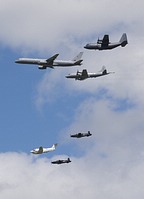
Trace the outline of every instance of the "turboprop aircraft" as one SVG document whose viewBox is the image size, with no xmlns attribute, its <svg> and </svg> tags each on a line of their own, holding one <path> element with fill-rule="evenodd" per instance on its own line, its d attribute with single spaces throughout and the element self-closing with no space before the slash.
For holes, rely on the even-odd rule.
<svg viewBox="0 0 144 199">
<path fill-rule="evenodd" d="M 87 46 L 84 46 L 84 48 L 92 50 L 104 50 L 111 49 L 115 48 L 119 46 L 123 47 L 127 45 L 128 43 L 126 32 L 125 34 L 124 32 L 119 42 L 115 42 L 113 43 L 109 42 L 109 35 L 104 35 L 103 39 L 102 40 L 98 39 L 97 42 L 98 43 L 89 43 L 85 45 Z"/>
<path fill-rule="evenodd" d="M 71 60 L 65 61 L 67 60 L 56 60 L 56 58 L 57 58 L 59 54 L 55 54 L 55 55 L 47 59 L 42 59 L 26 58 L 20 58 L 15 61 L 15 63 L 24 64 L 33 64 L 38 65 L 38 68 L 41 69 L 46 69 L 47 67 L 52 68 L 54 68 L 56 66 L 60 66 L 64 67 L 69 66 L 81 65 L 83 60 L 81 58 L 83 54 L 83 52 L 80 52 L 78 55 Z"/>
<path fill-rule="evenodd" d="M 38 148 L 31 150 L 30 152 L 34 154 L 40 154 L 50 152 L 55 150 L 57 145 L 59 144 L 53 144 L 51 148 L 44 148 L 41 146 Z"/>
<path fill-rule="evenodd" d="M 59 160 L 53 161 L 50 163 L 54 164 L 57 164 L 70 163 L 71 161 L 69 157 L 68 159 L 64 160 Z"/>
<path fill-rule="evenodd" d="M 72 137 L 77 138 L 88 137 L 92 135 L 89 130 L 88 133 L 79 133 L 71 135 L 69 136 Z"/>
<path fill-rule="evenodd" d="M 105 67 L 104 65 L 101 70 L 97 73 L 88 73 L 86 69 L 83 69 L 82 72 L 78 71 L 77 72 L 76 74 L 70 74 L 65 77 L 68 78 L 74 78 L 76 80 L 84 80 L 88 78 L 92 78 L 96 77 L 94 78 L 98 77 L 110 74 L 111 73 L 115 73 L 113 72 L 107 72 L 106 68 Z"/>
</svg>

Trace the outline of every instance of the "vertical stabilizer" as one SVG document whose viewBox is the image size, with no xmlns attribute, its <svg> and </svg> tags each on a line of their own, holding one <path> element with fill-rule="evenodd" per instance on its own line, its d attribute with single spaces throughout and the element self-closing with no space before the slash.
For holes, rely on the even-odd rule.
<svg viewBox="0 0 144 199">
<path fill-rule="evenodd" d="M 121 46 L 123 47 L 128 44 L 127 36 L 126 33 L 123 33 L 123 34 L 120 40 Z"/>
<path fill-rule="evenodd" d="M 72 61 L 78 62 L 77 61 L 81 60 L 83 53 L 84 52 L 80 52 L 77 56 L 72 59 Z"/>
<path fill-rule="evenodd" d="M 56 143 L 57 144 L 53 144 L 52 148 L 54 148 L 55 149 L 58 144 Z"/>
</svg>

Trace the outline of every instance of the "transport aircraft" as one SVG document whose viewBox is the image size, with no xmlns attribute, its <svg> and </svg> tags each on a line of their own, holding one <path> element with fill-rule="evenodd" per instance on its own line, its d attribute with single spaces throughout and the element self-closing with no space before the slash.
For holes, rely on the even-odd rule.
<svg viewBox="0 0 144 199">
<path fill-rule="evenodd" d="M 59 60 L 55 59 L 57 58 L 59 54 L 56 54 L 51 57 L 47 59 L 42 59 L 26 58 L 20 58 L 16 60 L 15 59 L 15 63 L 24 64 L 29 64 L 38 65 L 38 68 L 41 69 L 46 69 L 47 67 L 52 68 L 60 66 L 63 67 L 72 66 L 81 65 L 83 60 L 81 59 L 83 54 L 83 52 L 80 52 L 78 55 L 71 60 Z"/>
<path fill-rule="evenodd" d="M 84 46 L 85 49 L 94 50 L 106 50 L 115 48 L 119 46 L 124 47 L 128 44 L 127 36 L 126 33 L 123 33 L 122 37 L 120 38 L 119 42 L 117 42 L 111 43 L 109 40 L 109 35 L 104 35 L 103 39 L 102 40 L 100 39 L 97 40 L 97 43 L 89 43 Z"/>
</svg>

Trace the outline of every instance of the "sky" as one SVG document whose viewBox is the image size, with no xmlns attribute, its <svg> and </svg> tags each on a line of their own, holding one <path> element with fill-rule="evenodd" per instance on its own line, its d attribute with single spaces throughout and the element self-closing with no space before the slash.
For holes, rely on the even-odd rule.
<svg viewBox="0 0 144 199">
<path fill-rule="evenodd" d="M 135 1 L 93 0 L 20 0 L 0 0 L 0 63 L 1 67 L 0 78 L 0 164 L 0 198 L 4 199 L 47 198 L 55 199 L 60 198 L 92 199 L 96 198 L 103 199 L 133 199 L 137 198 L 143 199 L 144 195 L 143 183 L 144 175 L 144 71 L 144 14 L 143 10 L 144 4 L 142 0 Z M 21 57 L 42 58 L 46 59 L 59 52 L 58 59 L 68 60 L 73 58 L 83 50 L 83 65 L 79 66 L 41 70 L 35 65 L 24 65 L 16 64 L 15 60 Z M 127 33 L 128 45 L 123 48 L 119 47 L 109 51 L 93 51 L 82 48 L 89 42 L 96 42 L 98 38 L 102 38 L 104 34 L 108 34 L 111 42 L 118 41 L 123 33 Z M 68 74 L 85 68 L 90 72 L 99 72 L 103 65 L 109 70 L 116 73 L 102 77 L 78 81 L 64 78 Z M 39 155 L 33 155 L 29 151 L 40 146 L 51 147 L 53 143 L 58 143 L 56 150 L 50 153 Z M 88 130 L 92 133 L 91 137 L 79 139 L 70 138 L 70 134 L 81 132 L 87 132 Z M 72 162 L 68 164 L 58 165 L 52 165 L 51 161 L 68 158 L 69 156 Z"/>
</svg>

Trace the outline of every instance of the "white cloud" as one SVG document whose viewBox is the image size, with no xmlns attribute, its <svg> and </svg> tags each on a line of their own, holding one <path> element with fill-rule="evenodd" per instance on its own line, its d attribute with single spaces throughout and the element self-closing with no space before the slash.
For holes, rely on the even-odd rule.
<svg viewBox="0 0 144 199">
<path fill-rule="evenodd" d="M 136 24 L 139 23 L 139 26 L 142 22 L 141 19 L 143 16 L 143 1 L 139 0 L 136 4 L 131 4 L 131 1 L 121 1 L 119 4 L 111 0 L 107 1 L 89 1 L 87 0 L 83 1 L 73 0 L 75 1 L 57 0 L 53 0 L 48 2 L 44 0 L 35 2 L 34 0 L 28 1 L 27 0 L 23 1 L 14 0 L 12 4 L 9 0 L 1 0 L 1 6 L 0 23 L 3 31 L 1 31 L 0 36 L 0 40 L 4 43 L 10 46 L 15 47 L 21 47 L 28 50 L 38 50 L 44 52 L 45 49 L 48 52 L 53 52 L 57 49 L 68 48 L 72 51 L 74 47 L 78 47 L 77 39 L 85 41 L 84 38 L 89 38 L 93 35 L 102 34 L 106 31 L 113 32 L 121 32 L 121 28 L 126 31 L 130 28 L 135 31 L 137 30 Z"/>
</svg>

